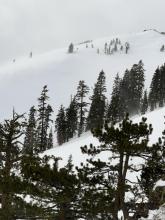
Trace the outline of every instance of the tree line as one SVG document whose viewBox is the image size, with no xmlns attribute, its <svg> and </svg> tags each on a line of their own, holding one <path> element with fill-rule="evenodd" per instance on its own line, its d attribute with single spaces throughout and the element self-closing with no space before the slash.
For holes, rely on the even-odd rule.
<svg viewBox="0 0 165 220">
<path fill-rule="evenodd" d="M 93 88 L 92 94 L 89 98 L 89 87 L 84 80 L 80 80 L 78 84 L 76 93 L 72 96 L 68 108 L 61 105 L 54 121 L 53 109 L 49 103 L 48 89 L 46 85 L 43 88 L 40 96 L 38 99 L 38 107 L 33 106 L 30 108 L 28 117 L 26 123 L 26 129 L 24 141 L 24 148 L 25 152 L 29 151 L 33 153 L 38 152 L 42 152 L 51 148 L 52 148 L 57 139 L 59 146 L 76 136 L 80 137 L 85 132 L 93 129 L 97 127 L 102 127 L 105 122 L 114 123 L 121 121 L 128 112 L 130 116 L 140 114 L 144 114 L 148 111 L 151 111 L 159 107 L 163 107 L 165 102 L 165 65 L 158 67 L 153 75 L 150 87 L 149 92 L 144 88 L 145 80 L 145 76 L 144 65 L 142 61 L 137 62 L 139 63 L 133 65 L 130 69 L 126 69 L 122 78 L 117 74 L 114 80 L 110 101 L 106 95 L 106 76 L 103 70 L 101 71 Z M 55 131 L 56 139 L 54 136 L 54 130 Z"/>
<path fill-rule="evenodd" d="M 105 42 L 104 46 L 103 53 L 107 55 L 112 55 L 118 52 L 124 52 L 125 54 L 129 54 L 128 53 L 130 49 L 130 44 L 129 42 L 125 42 L 123 45 L 121 41 L 119 38 L 115 38 L 117 39 L 113 39 L 109 42 Z M 77 47 L 75 50 L 75 45 L 72 43 L 70 43 L 68 49 L 68 53 L 71 54 L 75 52 L 75 51 L 79 49 Z M 87 41 L 80 44 L 85 44 L 85 47 L 88 48 L 89 48 L 89 44 L 90 42 L 90 47 L 93 48 L 94 48 L 94 43 L 93 45 L 92 41 Z M 101 49 L 97 48 L 97 53 L 99 54 L 101 53 Z M 161 47 L 160 51 L 163 51 L 163 45 L 162 48 Z"/>
<path fill-rule="evenodd" d="M 106 76 L 103 70 L 100 72 L 96 82 L 93 89 L 93 94 L 88 98 L 89 91 L 89 87 L 85 82 L 81 80 L 78 85 L 76 94 L 72 97 L 69 106 L 66 108 L 63 106 L 60 107 L 56 120 L 55 125 L 57 133 L 57 138 L 59 145 L 60 145 L 66 142 L 71 138 L 77 135 L 80 136 L 83 132 L 94 129 L 94 128 L 99 126 L 102 127 L 105 122 L 113 123 L 120 122 L 128 112 L 131 117 L 135 115 L 142 115 L 159 107 L 163 107 L 165 102 L 165 65 L 158 67 L 153 75 L 149 91 L 145 90 L 145 74 L 144 65 L 141 59 L 138 63 L 133 65 L 130 69 L 126 69 L 122 78 L 117 74 L 114 80 L 110 102 L 106 95 Z"/>
<path fill-rule="evenodd" d="M 60 158 L 53 156 L 42 156 L 36 151 L 25 151 L 25 145 L 21 143 L 21 138 L 26 132 L 26 125 L 24 115 L 19 115 L 14 112 L 12 118 L 7 120 L 0 124 L 0 201 L 1 205 L 0 212 L 0 218 L 4 220 L 29 219 L 52 220 L 77 220 L 82 219 L 97 220 L 101 219 L 110 220 L 119 220 L 118 216 L 118 212 L 122 210 L 124 219 L 135 220 L 147 216 L 149 210 L 156 209 L 165 202 L 164 192 L 159 189 L 159 191 L 154 190 L 154 185 L 159 179 L 164 178 L 165 168 L 165 154 L 164 131 L 162 137 L 154 144 L 149 144 L 149 137 L 153 131 L 152 126 L 147 124 L 146 117 L 140 123 L 132 123 L 127 114 L 118 126 L 112 124 L 106 123 L 101 127 L 96 128 L 92 130 L 93 135 L 99 139 L 99 146 L 90 145 L 81 147 L 82 153 L 87 154 L 89 159 L 79 167 L 75 167 L 72 162 L 72 157 L 70 156 L 67 163 L 64 167 L 59 167 L 59 162 Z M 107 160 L 101 158 L 101 153 L 106 153 Z M 40 136 L 46 142 L 46 137 L 43 131 Z M 139 160 L 138 164 L 133 162 Z"/>
<path fill-rule="evenodd" d="M 122 79 L 117 75 L 115 79 L 110 103 L 106 99 L 106 80 L 105 73 L 101 71 L 95 84 L 93 89 L 93 93 L 90 98 L 90 105 L 87 96 L 89 92 L 89 88 L 84 81 L 80 81 L 77 88 L 77 93 L 72 97 L 68 109 L 61 106 L 55 121 L 55 126 L 58 142 L 60 145 L 76 135 L 79 136 L 85 131 L 91 130 L 94 136 L 98 138 L 100 145 L 96 146 L 91 145 L 82 147 L 82 153 L 90 155 L 88 161 L 79 167 L 74 167 L 72 161 L 72 157 L 68 158 L 68 164 L 64 167 L 59 167 L 59 160 L 61 159 L 54 156 L 42 156 L 41 153 L 53 147 L 53 127 L 52 116 L 53 110 L 49 103 L 48 89 L 45 85 L 38 100 L 38 107 L 32 106 L 29 112 L 28 119 L 23 115 L 19 115 L 13 110 L 12 118 L 0 123 L 0 201 L 1 205 L 0 212 L 0 218 L 4 220 L 27 219 L 50 219 L 61 220 L 96 219 L 118 220 L 118 213 L 121 209 L 125 219 L 136 219 L 147 216 L 149 209 L 157 209 L 165 200 L 164 195 L 162 191 L 156 192 L 153 188 L 155 184 L 159 179 L 164 178 L 165 168 L 165 162 L 164 131 L 161 139 L 153 145 L 149 144 L 149 137 L 152 132 L 152 126 L 148 125 L 144 117 L 140 123 L 133 123 L 129 118 L 127 112 L 131 116 L 135 114 L 144 113 L 149 109 L 153 110 L 164 105 L 163 81 L 164 65 L 156 70 L 152 80 L 149 95 L 144 90 L 144 70 L 142 60 L 138 64 L 134 64 L 130 70 L 126 70 Z M 107 161 L 102 160 L 100 155 L 105 152 L 108 156 Z M 137 178 L 133 179 L 128 178 L 131 172 Z M 137 165 L 132 162 L 138 159 L 141 163 Z M 127 192 L 132 196 L 126 199 Z"/>
</svg>

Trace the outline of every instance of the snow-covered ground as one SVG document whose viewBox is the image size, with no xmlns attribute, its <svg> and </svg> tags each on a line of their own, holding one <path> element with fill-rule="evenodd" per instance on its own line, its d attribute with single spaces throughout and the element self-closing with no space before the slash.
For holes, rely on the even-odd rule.
<svg viewBox="0 0 165 220">
<path fill-rule="evenodd" d="M 54 147 L 54 148 L 45 152 L 44 155 L 53 155 L 62 159 L 59 164 L 61 167 L 66 165 L 68 159 L 70 155 L 72 155 L 73 163 L 74 165 L 79 166 L 81 162 L 85 163 L 88 156 L 81 153 L 81 151 L 80 147 L 85 145 L 89 146 L 92 142 L 95 146 L 99 145 L 99 141 L 95 138 L 94 138 L 90 132 L 83 134 L 80 138 L 76 138 L 72 139 L 69 143 L 66 143 L 61 146 Z M 150 141 L 149 144 L 151 144 L 155 143 L 158 139 L 158 138 L 162 136 L 162 132 L 165 128 L 164 120 L 165 112 L 165 107 L 149 113 L 142 117 L 147 117 L 147 123 L 152 124 L 153 130 L 153 131 L 150 137 Z M 158 210 L 150 211 L 147 219 L 140 219 L 143 220 L 164 220 L 165 218 L 165 207 L 160 207 L 160 209 Z M 136 182 L 138 177 L 140 176 L 140 172 L 138 173 L 129 173 L 128 171 L 127 175 L 127 179 L 129 179 L 134 182 Z M 139 166 L 145 162 L 138 158 L 134 158 L 134 161 L 132 161 L 134 165 L 139 165 Z M 107 160 L 111 155 L 104 153 L 105 154 L 101 154 L 100 158 L 103 160 Z M 165 186 L 165 181 L 161 180 L 160 180 L 156 183 L 155 187 L 160 186 Z M 127 192 L 125 196 L 125 198 L 127 201 L 131 199 L 133 195 L 129 192 Z M 141 120 L 142 116 L 139 117 L 137 116 L 132 119 L 134 122 L 138 122 Z M 120 217 L 122 213 L 119 213 Z"/>
<path fill-rule="evenodd" d="M 42 88 L 46 83 L 50 90 L 49 94 L 51 98 L 50 101 L 54 108 L 56 114 L 57 110 L 61 104 L 67 105 L 70 100 L 70 95 L 75 94 L 77 86 L 79 80 L 85 80 L 90 87 L 93 87 L 99 73 L 102 69 L 105 71 L 107 78 L 107 85 L 108 91 L 107 95 L 109 98 L 112 88 L 112 86 L 115 75 L 118 73 L 122 76 L 126 68 L 130 68 L 135 63 L 142 59 L 145 65 L 146 87 L 148 88 L 150 84 L 152 76 L 157 66 L 164 64 L 165 53 L 159 51 L 163 43 L 165 45 L 165 35 L 163 35 L 151 30 L 149 31 L 128 35 L 114 36 L 98 40 L 93 40 L 94 48 L 91 48 L 91 43 L 87 49 L 85 44 L 75 45 L 75 54 L 67 54 L 67 48 L 56 50 L 40 55 L 33 54 L 32 58 L 27 57 L 18 59 L 14 62 L 10 62 L 0 67 L 0 97 L 1 103 L 0 120 L 10 116 L 13 107 L 20 113 L 28 111 L 31 106 L 37 104 L 37 99 L 39 96 Z M 119 52 L 112 55 L 105 55 L 103 52 L 105 42 L 109 43 L 112 39 L 118 37 L 122 43 L 130 42 L 130 50 L 128 54 Z M 100 48 L 100 54 L 97 54 L 97 48 Z"/>
<path fill-rule="evenodd" d="M 153 210 L 149 212 L 148 218 L 142 218 L 139 220 L 164 220 L 165 218 L 165 204 L 163 205 L 157 210 Z"/>
<path fill-rule="evenodd" d="M 45 152 L 45 154 L 49 155 L 53 155 L 62 158 L 60 165 L 62 166 L 66 165 L 68 159 L 71 154 L 72 156 L 73 162 L 76 166 L 81 164 L 79 163 L 84 162 L 85 162 L 87 158 L 87 156 L 81 153 L 81 151 L 80 147 L 85 145 L 89 146 L 91 142 L 95 146 L 99 145 L 99 141 L 95 137 L 94 138 L 90 132 L 88 132 L 84 134 L 79 138 L 75 138 L 61 146 L 57 146 Z M 165 126 L 164 122 L 165 122 L 164 118 L 165 114 L 165 107 L 149 113 L 142 117 L 147 117 L 147 122 L 148 124 L 152 124 L 153 130 L 153 131 L 150 137 L 150 144 L 156 143 L 158 139 L 158 138 L 162 136 L 162 131 L 165 130 Z M 141 120 L 142 116 L 139 117 L 138 116 L 133 119 L 134 122 L 138 122 Z M 105 160 L 109 155 L 106 154 L 102 156 L 102 160 L 104 156 Z M 136 161 L 133 162 L 136 163 Z"/>
<path fill-rule="evenodd" d="M 44 155 L 53 155 L 57 157 L 60 157 L 61 159 L 59 163 L 60 167 L 65 166 L 67 163 L 69 156 L 72 155 L 73 163 L 76 166 L 80 166 L 81 162 L 85 163 L 88 156 L 81 153 L 81 151 L 80 147 L 85 145 L 89 146 L 91 142 L 95 146 L 99 145 L 99 141 L 95 138 L 94 138 L 90 132 L 88 132 L 84 134 L 79 138 L 75 138 L 70 141 L 71 142 L 66 143 L 61 146 L 54 147 L 53 149 L 46 151 L 45 151 Z M 165 111 L 165 107 L 149 113 L 142 117 L 147 117 L 147 123 L 152 124 L 153 130 L 153 132 L 150 137 L 150 140 L 149 144 L 151 144 L 155 143 L 158 139 L 158 138 L 162 136 L 162 132 L 165 128 L 164 119 Z M 165 218 L 165 207 L 160 207 L 160 209 L 158 210 L 150 211 L 147 219 L 140 219 L 143 220 L 164 220 Z M 129 179 L 134 182 L 136 182 L 138 177 L 140 176 L 140 172 L 138 173 L 132 173 L 128 172 L 127 175 L 127 179 Z M 138 158 L 133 158 L 135 159 L 131 161 L 134 165 L 138 165 L 141 166 L 144 162 L 144 161 Z M 103 155 L 102 153 L 100 157 L 102 160 L 106 160 L 112 155 L 109 155 L 105 152 Z M 161 180 L 160 180 L 156 183 L 155 187 L 160 186 L 165 186 L 165 181 Z M 129 192 L 127 192 L 125 196 L 125 198 L 127 201 L 131 199 L 133 195 Z M 134 122 L 138 122 L 141 120 L 142 116 L 139 117 L 137 116 L 132 119 Z M 122 212 L 119 212 L 119 216 L 121 217 Z"/>
</svg>

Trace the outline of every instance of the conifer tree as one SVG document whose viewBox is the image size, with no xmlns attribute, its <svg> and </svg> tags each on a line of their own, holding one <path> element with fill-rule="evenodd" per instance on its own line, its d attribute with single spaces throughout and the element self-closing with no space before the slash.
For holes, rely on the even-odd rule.
<svg viewBox="0 0 165 220">
<path fill-rule="evenodd" d="M 163 107 L 165 102 L 165 85 L 164 87 L 165 83 L 165 64 L 161 66 L 160 69 L 160 91 L 159 95 L 158 100 L 159 107 Z"/>
<path fill-rule="evenodd" d="M 158 107 L 163 107 L 165 102 L 165 70 L 165 64 L 160 67 L 160 68 L 158 67 L 155 72 L 153 76 L 152 81 L 150 86 L 149 99 L 149 104 L 151 111 Z"/>
<path fill-rule="evenodd" d="M 118 48 L 117 47 L 117 43 L 115 43 L 114 48 L 114 52 L 117 52 Z"/>
<path fill-rule="evenodd" d="M 91 104 L 87 120 L 87 130 L 89 130 L 93 129 L 97 127 L 102 127 L 104 122 L 105 117 L 106 99 L 105 93 L 106 91 L 105 79 L 106 81 L 105 73 L 102 71 L 101 71 L 98 77 L 97 82 L 93 90 L 93 94 L 91 98 Z"/>
<path fill-rule="evenodd" d="M 19 196 L 20 195 L 22 194 L 25 189 L 20 175 L 19 174 L 18 169 L 19 171 L 20 162 L 22 154 L 22 144 L 20 143 L 20 139 L 21 137 L 24 133 L 23 129 L 24 127 L 24 120 L 23 115 L 20 115 L 16 114 L 13 110 L 13 115 L 12 119 L 6 120 L 2 123 L 0 125 L 0 150 L 1 154 L 0 173 L 0 192 L 1 198 L 0 219 L 7 220 L 16 218 L 17 212 L 19 207 L 23 202 Z M 17 172 L 14 171 L 17 170 Z"/>
<path fill-rule="evenodd" d="M 49 99 L 48 94 L 47 96 L 48 90 L 46 85 L 45 85 L 42 90 L 40 98 L 37 100 L 39 101 L 38 108 L 38 117 L 37 122 L 38 120 L 37 135 L 37 147 L 38 152 L 42 152 L 46 150 L 47 148 L 48 131 L 49 125 L 50 127 L 50 122 L 52 122 L 51 118 L 50 118 L 53 111 L 52 108 L 47 102 Z"/>
<path fill-rule="evenodd" d="M 132 95 L 129 105 L 129 113 L 132 114 L 136 114 L 138 113 L 140 109 L 140 105 L 142 97 L 144 85 L 144 69 L 143 67 L 144 65 L 142 61 L 138 61 L 140 62 L 138 64 L 134 64 L 130 71 L 130 87 L 131 87 L 130 91 L 130 95 Z"/>
<path fill-rule="evenodd" d="M 53 134 L 52 127 L 49 132 L 49 134 L 47 142 L 47 149 L 49 149 L 53 148 Z"/>
<path fill-rule="evenodd" d="M 63 108 L 62 104 L 58 112 L 55 123 L 55 130 L 57 134 L 57 140 L 59 145 L 61 145 L 67 141 L 66 126 L 66 116 L 64 106 Z"/>
<path fill-rule="evenodd" d="M 120 88 L 121 102 L 122 102 L 126 112 L 128 113 L 129 111 L 128 109 L 129 105 L 130 101 L 131 103 L 130 96 L 130 72 L 127 68 L 124 74 L 123 79 L 122 78 Z"/>
<path fill-rule="evenodd" d="M 141 114 L 145 114 L 147 112 L 148 108 L 148 102 L 147 91 L 145 91 L 144 94 L 141 105 Z"/>
<path fill-rule="evenodd" d="M 108 52 L 109 56 L 111 53 L 111 46 L 109 45 Z"/>
<path fill-rule="evenodd" d="M 126 112 L 125 113 L 125 108 L 124 103 L 122 99 L 121 90 L 121 82 L 122 80 L 120 79 L 118 73 L 115 78 L 114 85 L 113 84 L 113 89 L 110 103 L 108 107 L 107 116 L 107 120 L 110 122 L 118 122 L 122 119 L 123 119 Z"/>
<path fill-rule="evenodd" d="M 22 164 L 22 170 L 25 179 L 29 179 L 31 183 L 31 194 L 34 201 L 38 201 L 36 205 L 39 211 L 37 215 L 31 216 L 40 219 L 45 219 L 74 220 L 78 219 L 81 215 L 80 214 L 79 194 L 80 190 L 79 182 L 76 175 L 73 170 L 72 158 L 70 157 L 66 166 L 60 169 L 58 165 L 59 158 L 45 156 L 42 158 L 32 157 L 30 162 L 26 156 Z M 50 168 L 50 159 L 52 165 Z"/>
<path fill-rule="evenodd" d="M 81 163 L 82 167 L 76 167 L 78 174 L 79 181 L 81 189 L 79 196 L 80 212 L 82 216 L 83 219 L 104 219 L 106 220 L 113 219 L 112 213 L 114 208 L 113 207 L 114 194 L 115 192 L 112 185 L 112 178 L 109 174 L 107 180 L 105 177 L 105 172 L 96 172 L 99 170 L 101 171 L 105 164 L 105 162 L 99 161 L 95 161 L 93 165 L 90 159 L 90 166 L 82 164 Z"/>
<path fill-rule="evenodd" d="M 68 51 L 68 53 L 73 53 L 74 51 L 74 46 L 72 42 L 69 46 Z"/>
<path fill-rule="evenodd" d="M 86 116 L 88 103 L 85 100 L 87 93 L 88 95 L 89 89 L 87 85 L 86 85 L 84 81 L 79 81 L 79 84 L 77 88 L 76 100 L 78 105 L 78 136 L 79 136 L 84 132 L 86 124 Z"/>
<path fill-rule="evenodd" d="M 160 71 L 159 67 L 158 67 L 153 75 L 150 87 L 149 98 L 149 105 L 152 112 L 157 106 L 157 105 L 159 98 L 158 99 L 160 92 Z"/>
<path fill-rule="evenodd" d="M 91 155 L 91 159 L 88 159 L 89 164 L 83 167 L 86 173 L 89 169 L 90 175 L 88 176 L 87 174 L 86 178 L 93 178 L 93 185 L 97 185 L 99 189 L 106 192 L 106 183 L 101 189 L 100 181 L 99 176 L 103 178 L 101 181 L 102 182 L 106 181 L 109 187 L 109 196 L 111 195 L 114 196 L 110 211 L 113 217 L 109 218 L 111 219 L 118 220 L 118 211 L 122 210 L 124 215 L 124 219 L 129 219 L 130 212 L 136 214 L 138 204 L 136 201 L 142 199 L 139 191 L 137 198 L 136 193 L 140 187 L 138 181 L 132 185 L 132 181 L 128 178 L 127 173 L 130 172 L 139 172 L 139 169 L 132 162 L 134 158 L 140 158 L 147 161 L 151 148 L 148 144 L 148 138 L 152 131 L 151 125 L 147 125 L 144 117 L 140 123 L 133 123 L 129 119 L 127 115 L 122 122 L 117 127 L 112 124 L 109 128 L 108 124 L 105 124 L 104 129 L 96 129 L 93 131 L 93 135 L 98 138 L 101 143 L 100 146 L 94 146 L 91 144 L 89 148 L 86 146 L 82 147 L 82 152 Z M 103 152 L 107 152 L 108 162 L 103 161 L 99 159 L 95 159 L 95 156 Z M 135 196 L 134 201 L 125 201 L 125 195 L 128 190 L 132 192 Z M 143 214 L 141 209 L 141 213 L 137 213 L 140 215 Z M 96 158 L 100 158 L 99 156 Z M 113 164 L 113 160 L 115 161 Z M 101 175 L 104 174 L 104 176 Z"/>
<path fill-rule="evenodd" d="M 52 113 L 53 111 L 52 107 L 48 104 L 46 108 L 45 117 L 45 123 L 46 131 L 48 134 L 48 130 L 50 126 L 50 122 L 51 124 L 53 122 L 51 118 Z"/>
<path fill-rule="evenodd" d="M 165 170 L 165 147 L 164 149 L 165 143 L 165 131 L 163 131 L 162 134 L 163 134 L 162 138 L 159 138 L 157 143 L 153 145 L 150 151 L 150 155 L 148 158 L 148 159 L 143 166 L 141 174 L 141 186 L 149 200 L 149 205 L 150 209 L 157 209 L 161 204 L 161 203 L 165 202 L 165 197 L 164 199 L 161 195 L 159 199 L 154 199 L 154 187 L 157 181 L 164 178 Z"/>
<path fill-rule="evenodd" d="M 28 122 L 26 126 L 25 136 L 24 143 L 24 153 L 27 154 L 32 154 L 32 155 L 34 154 L 36 149 L 34 149 L 38 146 L 36 146 L 37 142 L 36 137 L 37 139 L 36 128 L 37 124 L 36 123 L 36 110 L 34 106 L 33 105 L 30 109 Z"/>
<path fill-rule="evenodd" d="M 144 70 L 142 61 L 139 61 L 139 63 L 132 66 L 131 70 L 126 70 L 121 85 L 121 93 L 123 102 L 127 111 L 130 115 L 133 115 L 139 113 L 140 109 L 140 106 L 143 92 L 144 84 Z"/>
<path fill-rule="evenodd" d="M 165 46 L 163 44 L 162 47 L 160 49 L 161 52 L 164 52 L 165 50 Z"/>
<path fill-rule="evenodd" d="M 66 110 L 66 128 L 67 140 L 70 140 L 68 139 L 73 138 L 77 131 L 78 125 L 78 105 L 76 101 L 76 97 L 74 97 L 71 101 L 70 105 L 69 106 Z"/>
<path fill-rule="evenodd" d="M 108 44 L 106 43 L 105 42 L 104 49 L 104 53 L 107 54 L 107 48 Z"/>
<path fill-rule="evenodd" d="M 125 52 L 127 55 L 130 48 L 130 45 L 127 41 L 125 44 Z"/>
</svg>

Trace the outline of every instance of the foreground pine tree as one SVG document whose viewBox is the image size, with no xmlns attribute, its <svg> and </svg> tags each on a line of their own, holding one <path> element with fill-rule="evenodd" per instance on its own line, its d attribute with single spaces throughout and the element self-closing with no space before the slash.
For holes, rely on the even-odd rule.
<svg viewBox="0 0 165 220">
<path fill-rule="evenodd" d="M 125 117 L 123 121 L 117 126 L 112 125 L 109 127 L 106 123 L 103 129 L 96 129 L 93 131 L 93 135 L 98 138 L 101 143 L 101 146 L 96 147 L 91 144 L 89 149 L 87 146 L 82 148 L 82 152 L 92 156 L 92 158 L 88 161 L 90 165 L 83 167 L 82 171 L 87 179 L 93 180 L 93 185 L 98 185 L 98 189 L 105 191 L 105 196 L 110 192 L 109 197 L 114 195 L 113 202 L 109 205 L 109 210 L 111 215 L 111 219 L 118 220 L 118 211 L 122 210 L 124 215 L 124 219 L 129 219 L 129 214 L 133 212 L 135 217 L 138 209 L 138 215 L 143 215 L 143 209 L 139 214 L 138 204 L 136 204 L 137 199 L 143 201 L 141 194 L 139 190 L 139 185 L 138 181 L 133 183 L 131 179 L 127 176 L 129 172 L 133 172 L 138 173 L 139 169 L 133 164 L 134 158 L 142 158 L 147 160 L 151 149 L 148 145 L 148 138 L 152 131 L 152 128 L 146 124 L 146 119 L 143 118 L 139 124 L 135 124 L 130 121 L 128 117 Z M 101 161 L 100 159 L 96 160 L 94 156 L 100 157 L 98 155 L 104 152 L 106 152 L 107 157 L 109 158 L 109 162 Z M 127 191 L 134 193 L 134 198 L 131 202 L 126 200 L 125 196 Z M 101 177 L 103 185 L 99 182 Z M 91 173 L 88 177 L 87 172 Z"/>
<path fill-rule="evenodd" d="M 22 154 L 21 153 L 22 146 L 20 143 L 20 138 L 23 134 L 23 130 L 24 124 L 23 119 L 23 115 L 17 115 L 14 111 L 12 119 L 6 120 L 2 123 L 0 125 L 0 153 L 1 157 L 0 170 L 0 194 L 1 202 L 0 215 L 0 219 L 7 220 L 15 219 L 17 215 L 17 212 L 19 208 L 23 202 L 19 196 L 23 193 L 24 189 L 24 185 L 18 171 L 20 164 Z"/>
<path fill-rule="evenodd" d="M 79 203 L 80 187 L 79 182 L 73 170 L 72 158 L 70 157 L 66 166 L 62 168 L 59 168 L 58 165 L 59 158 L 45 156 L 42 159 L 38 157 L 34 157 L 29 158 L 26 155 L 22 161 L 22 172 L 25 179 L 28 180 L 31 185 L 28 189 L 28 192 L 33 200 L 33 202 L 36 206 L 38 208 L 38 212 L 34 213 L 34 215 L 28 215 L 32 218 L 45 219 L 70 220 L 77 220 L 81 215 Z M 52 165 L 50 167 L 50 160 Z"/>
<path fill-rule="evenodd" d="M 162 138 L 159 138 L 157 143 L 153 145 L 153 146 L 150 151 L 150 155 L 148 158 L 148 159 L 143 166 L 142 172 L 141 175 L 141 186 L 145 192 L 147 196 L 149 204 L 150 205 L 148 205 L 151 210 L 156 209 L 158 209 L 160 206 L 161 205 L 165 203 L 164 189 L 162 192 L 154 192 L 154 187 L 157 181 L 161 179 L 163 180 L 165 177 L 165 131 L 163 131 L 163 135 Z"/>
</svg>

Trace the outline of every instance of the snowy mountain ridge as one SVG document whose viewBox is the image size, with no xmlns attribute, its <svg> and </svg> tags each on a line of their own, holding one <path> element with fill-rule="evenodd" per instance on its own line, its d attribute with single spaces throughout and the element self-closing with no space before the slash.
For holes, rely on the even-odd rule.
<svg viewBox="0 0 165 220">
<path fill-rule="evenodd" d="M 134 64 L 139 62 L 139 60 L 143 60 L 144 64 L 146 81 L 145 85 L 147 89 L 149 87 L 154 72 L 158 65 L 162 65 L 164 62 L 165 53 L 160 51 L 161 46 L 165 43 L 165 36 L 152 30 L 139 33 L 108 37 L 92 41 L 94 48 L 91 48 L 91 43 L 89 43 L 87 49 L 85 44 L 79 45 L 75 45 L 75 51 L 72 55 L 67 53 L 68 48 L 56 50 L 39 55 L 33 54 L 32 58 L 28 57 L 19 59 L 14 62 L 10 62 L 0 67 L 0 99 L 5 98 L 0 116 L 1 120 L 10 116 L 13 106 L 15 107 L 17 112 L 27 112 L 31 105 L 35 104 L 43 85 L 47 84 L 50 91 L 49 95 L 51 99 L 50 100 L 56 113 L 61 104 L 68 105 L 71 94 L 75 94 L 79 80 L 83 80 L 92 88 L 100 71 L 103 69 L 106 74 L 107 90 L 108 88 L 107 96 L 109 99 L 112 89 L 113 81 L 117 72 L 121 76 L 123 75 L 126 68 L 130 68 Z M 111 55 L 104 54 L 104 46 L 106 42 L 108 43 L 113 39 L 118 37 L 122 43 L 129 42 L 130 46 L 130 49 L 128 54 L 119 51 Z M 99 49 L 101 53 L 97 54 L 97 49 Z"/>
</svg>

